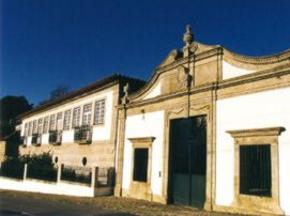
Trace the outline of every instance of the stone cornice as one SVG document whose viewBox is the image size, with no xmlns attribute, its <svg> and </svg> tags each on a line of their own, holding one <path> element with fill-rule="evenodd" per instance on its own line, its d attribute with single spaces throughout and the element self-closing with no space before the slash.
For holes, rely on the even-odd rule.
<svg viewBox="0 0 290 216">
<path fill-rule="evenodd" d="M 225 131 L 228 133 L 234 138 L 246 137 L 250 137 L 267 136 L 278 136 L 287 129 L 283 128 L 285 127 L 272 127 L 270 128 L 261 128 L 251 129 L 239 130 L 235 130 Z"/>
<path fill-rule="evenodd" d="M 155 137 L 139 137 L 135 138 L 128 138 L 128 141 L 129 139 L 132 143 L 139 142 L 143 142 L 141 143 L 148 142 L 153 142 L 155 139 Z"/>
<path fill-rule="evenodd" d="M 284 65 L 268 69 L 263 70 L 249 74 L 233 78 L 225 80 L 219 82 L 218 86 L 219 88 L 223 88 L 233 86 L 250 82 L 252 82 L 265 79 L 275 77 L 279 77 L 288 74 L 290 74 L 290 64 L 285 64 L 287 65 Z"/>
<path fill-rule="evenodd" d="M 154 84 L 160 75 L 166 72 L 174 69 L 181 65 L 190 62 L 190 63 L 200 61 L 211 57 L 216 56 L 222 55 L 225 60 L 229 60 L 235 64 L 236 61 L 238 65 L 244 65 L 241 67 L 250 67 L 259 66 L 259 70 L 269 66 L 269 64 L 276 64 L 284 61 L 290 63 L 290 49 L 284 51 L 273 55 L 256 57 L 252 56 L 247 56 L 238 54 L 231 51 L 219 45 L 207 45 L 197 42 L 198 48 L 196 53 L 192 54 L 188 57 L 182 57 L 178 58 L 174 61 L 172 63 L 159 65 L 153 72 L 151 77 L 145 86 L 138 91 L 129 96 L 129 100 L 133 101 L 136 100 L 146 93 Z"/>
<path fill-rule="evenodd" d="M 161 102 L 166 100 L 174 98 L 181 97 L 188 94 L 188 93 L 185 89 L 184 91 L 182 91 L 174 93 L 166 94 L 156 97 L 144 100 L 136 101 L 134 101 L 126 105 L 126 108 L 132 108 L 136 107 L 153 103 Z M 215 83 L 210 85 L 200 86 L 200 87 L 193 89 L 190 93 L 191 94 L 208 91 L 216 87 Z M 119 106 L 119 108 L 124 108 L 121 106 Z"/>
<path fill-rule="evenodd" d="M 151 147 L 153 142 L 155 139 L 155 137 L 140 137 L 136 138 L 128 138 L 128 139 L 132 144 L 134 148 L 147 148 Z"/>
<path fill-rule="evenodd" d="M 238 62 L 249 64 L 271 64 L 280 62 L 286 60 L 290 60 L 290 49 L 284 51 L 276 54 L 265 56 L 257 56 L 259 57 L 241 55 L 233 52 L 224 48 L 223 47 L 224 53 L 224 57 L 225 59 L 229 58 L 234 60 Z"/>
<path fill-rule="evenodd" d="M 267 79 L 274 77 L 280 77 L 285 75 L 290 74 L 290 64 L 286 64 L 286 65 L 279 66 L 274 68 L 264 70 L 250 74 L 244 75 L 239 77 L 221 81 L 219 82 L 206 84 L 192 88 L 189 93 L 191 94 L 196 94 L 202 92 L 210 91 L 220 89 L 226 88 L 257 81 Z M 162 102 L 162 101 L 174 98 L 181 97 L 188 94 L 187 90 L 183 90 L 178 92 L 166 94 L 161 95 L 157 97 L 151 98 L 144 100 L 136 101 L 132 101 L 132 102 L 127 104 L 125 108 L 132 108 L 149 104 L 153 103 Z M 121 106 L 119 106 L 119 108 L 124 108 Z"/>
</svg>

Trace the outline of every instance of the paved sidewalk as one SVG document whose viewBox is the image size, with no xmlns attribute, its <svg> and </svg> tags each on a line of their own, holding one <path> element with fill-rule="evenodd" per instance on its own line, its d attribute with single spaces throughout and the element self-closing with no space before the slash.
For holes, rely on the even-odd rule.
<svg viewBox="0 0 290 216">
<path fill-rule="evenodd" d="M 153 216 L 196 216 L 194 215 L 203 216 L 216 216 L 235 215 L 233 214 L 227 214 L 211 212 L 200 211 L 200 210 L 182 206 L 170 205 L 166 205 L 145 201 L 133 199 L 125 198 L 119 198 L 111 196 L 107 197 L 86 198 L 72 197 L 53 195 L 40 194 L 34 193 L 20 192 L 8 191 L 0 190 L 0 197 L 7 197 L 11 199 L 27 199 L 31 203 L 46 202 L 50 206 L 50 210 L 54 210 L 55 216 L 57 211 L 53 208 L 53 203 L 62 204 L 68 206 L 72 206 L 75 215 L 130 215 Z M 85 210 L 90 214 L 84 214 L 80 213 Z M 62 214 L 56 214 L 61 216 Z M 126 214 L 122 214 L 122 212 Z"/>
</svg>

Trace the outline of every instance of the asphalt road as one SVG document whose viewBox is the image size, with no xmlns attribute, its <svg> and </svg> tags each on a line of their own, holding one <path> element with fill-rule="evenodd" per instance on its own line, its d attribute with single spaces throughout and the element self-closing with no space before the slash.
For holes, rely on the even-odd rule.
<svg viewBox="0 0 290 216">
<path fill-rule="evenodd" d="M 131 214 L 127 214 L 115 212 L 111 212 L 96 208 L 96 207 L 92 208 L 92 207 L 80 205 L 77 203 L 71 203 L 61 202 L 54 200 L 50 200 L 46 199 L 44 200 L 38 199 L 34 199 L 30 197 L 28 198 L 21 196 L 14 196 L 9 194 L 1 193 L 0 196 L 0 215 L 3 216 L 128 216 Z"/>
</svg>

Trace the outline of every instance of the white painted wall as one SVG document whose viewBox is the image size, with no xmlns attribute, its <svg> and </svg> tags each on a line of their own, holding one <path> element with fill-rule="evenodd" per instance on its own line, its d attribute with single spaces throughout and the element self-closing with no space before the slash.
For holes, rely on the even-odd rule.
<svg viewBox="0 0 290 216">
<path fill-rule="evenodd" d="M 47 181 L 31 180 L 15 180 L 10 178 L 0 177 L 0 189 L 9 190 L 21 191 L 32 192 L 41 193 L 52 194 L 65 195 L 83 197 L 94 197 L 95 191 L 95 189 L 89 186 L 77 184 L 72 184 L 64 182 L 55 183 L 45 182 Z"/>
<path fill-rule="evenodd" d="M 151 187 L 153 194 L 157 195 L 161 195 L 162 191 L 162 178 L 164 175 L 163 166 L 163 154 L 164 124 L 164 111 L 157 111 L 148 113 L 135 115 L 127 117 L 126 124 L 125 134 L 124 157 L 123 176 L 122 187 L 128 190 L 132 178 L 133 166 L 133 152 L 132 143 L 127 138 L 150 137 L 156 137 L 152 145 L 152 160 Z M 159 177 L 159 172 L 161 172 L 161 177 Z"/>
<path fill-rule="evenodd" d="M 49 143 L 49 134 L 43 134 L 42 137 L 41 144 L 46 145 L 50 144 Z"/>
<path fill-rule="evenodd" d="M 107 93 L 105 97 L 106 97 L 105 119 L 105 121 L 104 125 L 98 125 L 94 126 L 93 131 L 93 138 L 92 136 L 93 141 L 108 140 L 110 139 L 112 129 L 112 125 L 113 119 L 112 120 L 113 114 L 113 112 L 116 111 L 113 104 L 113 93 L 112 91 L 108 93 Z"/>
<path fill-rule="evenodd" d="M 66 130 L 62 132 L 62 143 L 73 143 L 74 141 L 74 129 L 70 129 L 72 130 Z"/>
<path fill-rule="evenodd" d="M 249 70 L 238 67 L 231 64 L 225 61 L 222 61 L 223 75 L 223 79 L 227 79 L 236 77 L 252 73 L 253 72 L 255 71 L 253 70 Z"/>
<path fill-rule="evenodd" d="M 162 82 L 160 80 L 156 85 L 155 83 L 155 87 L 152 88 L 148 95 L 145 96 L 144 99 L 147 99 L 159 96 L 161 93 Z"/>
<path fill-rule="evenodd" d="M 92 136 L 93 141 L 106 140 L 110 139 L 113 113 L 115 109 L 113 103 L 114 98 L 113 97 L 114 93 L 113 90 L 109 89 L 86 96 L 77 100 L 71 101 L 58 107 L 36 114 L 30 117 L 23 120 L 21 128 L 21 134 L 24 134 L 24 127 L 25 123 L 43 118 L 52 114 L 55 114 L 59 112 L 63 112 L 69 109 L 73 110 L 72 109 L 76 107 L 81 107 L 81 117 L 82 115 L 82 106 L 89 103 L 93 103 L 98 100 L 106 98 L 105 117 L 105 123 L 102 125 L 95 125 L 93 128 L 93 138 Z M 63 131 L 62 143 L 70 143 L 74 141 L 74 129 Z M 43 134 L 42 139 L 42 144 L 48 144 L 48 134 Z M 31 143 L 31 137 L 28 137 L 28 147 Z M 94 114 L 94 104 L 93 106 L 92 115 Z M 71 110 L 71 122 L 72 120 L 72 112 Z"/>
<path fill-rule="evenodd" d="M 290 156 L 290 88 L 278 89 L 231 98 L 220 100 L 217 101 L 217 146 L 216 175 L 216 204 L 220 205 L 229 206 L 233 200 L 234 196 L 234 142 L 230 135 L 226 132 L 227 130 L 248 129 L 254 128 L 277 127 L 281 126 L 286 128 L 286 131 L 279 136 L 279 168 L 280 176 L 279 181 L 280 204 L 283 211 L 285 211 L 286 215 L 290 215 L 290 172 L 289 172 Z"/>
<path fill-rule="evenodd" d="M 33 136 L 29 136 L 28 138 L 27 136 L 27 146 L 31 146 L 32 144 L 31 145 L 32 137 Z"/>
</svg>

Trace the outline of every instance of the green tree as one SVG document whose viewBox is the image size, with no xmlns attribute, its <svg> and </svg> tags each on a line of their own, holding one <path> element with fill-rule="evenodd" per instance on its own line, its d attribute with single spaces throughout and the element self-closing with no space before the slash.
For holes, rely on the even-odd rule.
<svg viewBox="0 0 290 216">
<path fill-rule="evenodd" d="M 50 92 L 50 94 L 49 98 L 43 101 L 39 102 L 38 106 L 39 105 L 40 106 L 57 99 L 64 96 L 69 93 L 69 87 L 66 85 L 63 84 L 58 86 Z"/>
<path fill-rule="evenodd" d="M 55 89 L 51 91 L 50 95 L 50 99 L 48 100 L 52 100 L 51 101 L 56 99 L 60 97 L 62 97 L 68 93 L 69 91 L 69 87 L 66 85 L 59 85 L 59 86 L 55 88 Z"/>
<path fill-rule="evenodd" d="M 6 155 L 12 156 L 16 154 L 19 142 L 19 136 L 20 135 L 15 132 L 15 127 L 17 124 L 17 116 L 23 113 L 32 109 L 33 105 L 29 103 L 25 97 L 23 96 L 6 96 L 1 99 L 0 100 L 0 139 L 4 139 L 7 141 L 6 150 Z"/>
</svg>

